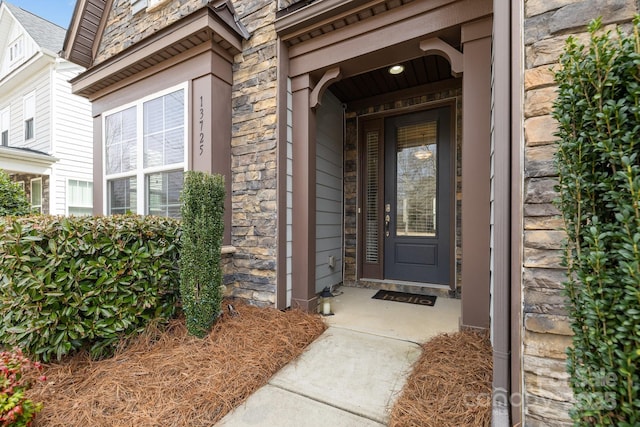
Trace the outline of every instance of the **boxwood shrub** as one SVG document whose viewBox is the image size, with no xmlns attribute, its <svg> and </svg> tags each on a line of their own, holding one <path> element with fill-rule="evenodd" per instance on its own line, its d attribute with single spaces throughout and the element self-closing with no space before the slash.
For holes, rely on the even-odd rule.
<svg viewBox="0 0 640 427">
<path fill-rule="evenodd" d="M 568 239 L 566 244 L 565 261 L 568 271 L 566 286 L 573 332 L 573 347 L 569 349 L 568 368 L 576 402 L 571 412 L 575 425 L 584 426 L 591 425 L 640 426 L 640 140 L 640 26 L 636 17 L 632 34 L 603 32 L 600 20 L 590 24 L 590 42 L 584 47 L 573 38 L 569 38 L 556 79 L 559 85 L 558 97 L 554 107 L 554 116 L 559 122 L 558 136 L 559 204 L 565 222 Z"/>
<path fill-rule="evenodd" d="M 59 358 L 81 348 L 87 348 L 95 359 L 111 354 L 121 338 L 141 332 L 151 320 L 169 318 L 174 314 L 179 290 L 179 273 L 178 269 L 180 221 L 167 218 L 128 215 L 106 217 L 69 217 L 37 216 L 0 218 L 0 346 L 7 348 L 19 347 L 37 359 L 48 361 L 54 357 Z"/>
<path fill-rule="evenodd" d="M 189 333 L 200 338 L 204 337 L 219 316 L 223 295 L 222 285 L 221 248 L 223 238 L 224 222 L 223 217 L 225 192 L 224 177 L 217 174 L 212 175 L 198 171 L 188 171 L 185 177 L 185 184 L 181 197 L 182 203 L 181 210 L 183 231 L 181 236 L 182 244 L 180 259 L 181 296 Z"/>
</svg>

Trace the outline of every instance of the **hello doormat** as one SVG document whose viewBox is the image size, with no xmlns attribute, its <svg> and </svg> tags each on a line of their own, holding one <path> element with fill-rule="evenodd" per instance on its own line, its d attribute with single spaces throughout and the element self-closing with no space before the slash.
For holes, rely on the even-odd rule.
<svg viewBox="0 0 640 427">
<path fill-rule="evenodd" d="M 428 306 L 434 306 L 437 298 L 436 296 L 426 295 L 422 295 L 400 292 L 383 290 L 379 290 L 372 298 L 377 299 L 388 301 L 402 302 Z"/>
</svg>

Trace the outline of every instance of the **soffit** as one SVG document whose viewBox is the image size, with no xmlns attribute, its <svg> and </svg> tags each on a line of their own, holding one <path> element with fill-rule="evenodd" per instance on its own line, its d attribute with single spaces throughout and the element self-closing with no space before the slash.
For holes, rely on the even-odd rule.
<svg viewBox="0 0 640 427">
<path fill-rule="evenodd" d="M 401 74 L 393 75 L 388 72 L 388 67 L 381 68 L 365 73 L 356 75 L 336 82 L 331 85 L 329 90 L 343 102 L 348 103 L 384 94 L 402 91 L 454 79 L 451 74 L 451 67 L 448 61 L 441 56 L 428 55 L 401 62 L 399 63 L 404 66 L 404 70 Z"/>
<path fill-rule="evenodd" d="M 279 11 L 277 15 L 276 28 L 282 39 L 288 46 L 292 46 L 372 18 L 418 0 L 317 0 L 310 3 L 300 2 L 294 3 L 290 8 Z M 435 0 L 430 2 L 435 7 L 449 3 L 456 0 Z M 303 7 L 299 6 L 304 3 Z"/>
<path fill-rule="evenodd" d="M 169 62 L 172 58 L 183 57 L 196 47 L 201 46 L 215 50 L 225 56 L 230 63 L 233 57 L 241 51 L 242 45 L 242 36 L 227 24 L 224 19 L 209 7 L 205 7 L 182 19 L 88 70 L 71 81 L 74 93 L 89 98 L 99 92 L 145 71 Z"/>
</svg>

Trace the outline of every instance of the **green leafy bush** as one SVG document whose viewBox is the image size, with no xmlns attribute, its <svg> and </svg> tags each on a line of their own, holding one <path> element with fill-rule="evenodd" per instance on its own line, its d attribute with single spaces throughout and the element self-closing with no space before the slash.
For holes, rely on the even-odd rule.
<svg viewBox="0 0 640 427">
<path fill-rule="evenodd" d="M 182 194 L 182 245 L 180 256 L 181 297 L 188 330 L 193 336 L 204 337 L 219 315 L 223 296 L 222 285 L 221 250 L 224 222 L 223 218 L 225 193 L 224 178 L 219 175 L 211 175 L 200 172 L 191 171 L 186 174 L 184 188 Z"/>
<path fill-rule="evenodd" d="M 636 18 L 633 34 L 602 32 L 599 20 L 590 25 L 590 43 L 585 48 L 571 37 L 561 58 L 561 69 L 556 74 L 559 90 L 553 116 L 559 121 L 557 162 L 559 171 L 559 206 L 563 215 L 568 235 L 565 258 L 568 274 L 566 285 L 573 332 L 573 348 L 569 349 L 568 368 L 576 401 L 572 416 L 576 425 L 640 426 L 640 158 L 640 39 Z"/>
<path fill-rule="evenodd" d="M 25 397 L 25 393 L 32 385 L 27 375 L 41 370 L 42 368 L 37 362 L 33 363 L 19 351 L 13 352 L 9 352 L 5 351 L 0 353 L 0 426 L 15 427 L 29 426 L 36 413 L 42 409 L 42 403 L 36 404 Z M 43 381 L 47 379 L 43 376 L 39 376 L 39 380 Z"/>
<path fill-rule="evenodd" d="M 168 319 L 174 314 L 179 282 L 178 262 L 179 250 L 179 221 L 167 218 L 126 215 L 107 217 L 55 217 L 51 216 L 9 217 L 0 220 L 0 346 L 20 348 L 37 358 L 47 361 L 54 356 L 58 358 L 80 348 L 88 348 L 93 357 L 102 357 L 111 353 L 121 338 L 140 332 L 153 319 Z"/>
<path fill-rule="evenodd" d="M 23 189 L 16 183 L 11 181 L 9 175 L 1 169 L 0 171 L 0 216 L 17 215 L 15 216 L 28 215 L 30 212 L 30 205 Z"/>
</svg>

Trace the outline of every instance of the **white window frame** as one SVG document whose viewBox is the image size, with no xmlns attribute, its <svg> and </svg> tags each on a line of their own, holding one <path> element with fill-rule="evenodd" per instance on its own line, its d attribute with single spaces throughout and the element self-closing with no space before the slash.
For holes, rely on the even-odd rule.
<svg viewBox="0 0 640 427">
<path fill-rule="evenodd" d="M 79 183 L 92 184 L 92 195 L 93 193 L 93 181 L 85 180 L 77 178 L 67 178 L 66 187 L 66 191 L 67 195 L 66 200 L 67 200 L 66 207 L 66 214 L 70 216 L 70 208 L 73 207 L 84 208 L 88 208 L 93 209 L 93 195 L 90 203 L 84 204 L 72 204 L 71 197 L 70 187 L 71 185 L 71 181 L 75 181 Z"/>
<path fill-rule="evenodd" d="M 5 146 L 9 146 L 10 132 L 10 107 L 6 107 L 0 111 L 0 145 Z M 2 139 L 5 131 L 7 136 L 6 145 Z"/>
<path fill-rule="evenodd" d="M 19 35 L 14 41 L 10 43 L 8 51 L 9 53 L 9 64 L 12 65 L 24 57 L 24 39 L 23 35 Z"/>
<path fill-rule="evenodd" d="M 37 178 L 34 178 L 30 180 L 30 193 L 29 198 L 31 206 L 31 210 L 37 209 L 41 214 L 43 211 L 43 191 L 44 193 L 43 185 L 43 181 L 41 177 Z M 33 197 L 34 193 L 33 188 L 33 184 L 36 180 L 40 182 L 40 204 L 38 205 L 34 205 L 33 202 Z"/>
<path fill-rule="evenodd" d="M 23 181 L 16 181 L 16 183 L 23 191 L 27 191 L 25 189 L 25 182 Z"/>
<path fill-rule="evenodd" d="M 23 126 L 24 138 L 25 142 L 34 140 L 36 137 L 36 124 L 35 120 L 36 112 L 36 92 L 32 91 L 23 97 Z M 27 138 L 27 123 L 30 119 L 32 122 L 32 134 L 30 138 Z M 33 102 L 33 112 L 27 111 L 28 105 L 29 102 Z"/>
<path fill-rule="evenodd" d="M 108 216 L 109 212 L 108 197 L 108 181 L 123 178 L 136 178 L 136 214 L 146 215 L 148 211 L 147 200 L 146 176 L 153 173 L 182 170 L 183 172 L 187 170 L 190 147 L 189 135 L 190 121 L 189 111 L 190 99 L 189 82 L 182 83 L 144 97 L 106 112 L 102 113 L 102 162 L 103 172 L 102 183 L 103 213 Z M 146 102 L 166 95 L 182 89 L 184 97 L 184 155 L 182 163 L 144 168 L 144 146 L 143 141 L 144 125 L 143 106 Z M 125 110 L 132 107 L 136 107 L 136 168 L 130 171 L 107 175 L 106 130 L 106 118 L 111 115 Z"/>
</svg>

